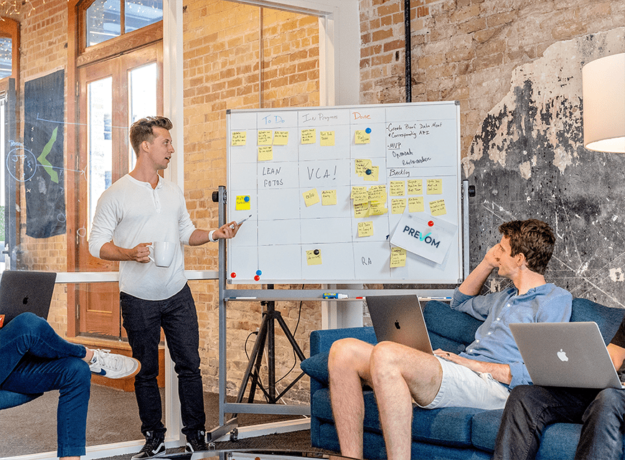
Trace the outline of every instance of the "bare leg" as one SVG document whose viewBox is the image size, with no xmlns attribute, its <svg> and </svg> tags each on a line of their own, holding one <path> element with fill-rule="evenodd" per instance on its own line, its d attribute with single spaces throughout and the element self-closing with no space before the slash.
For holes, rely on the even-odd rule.
<svg viewBox="0 0 625 460">
<path fill-rule="evenodd" d="M 437 394 L 442 380 L 442 369 L 437 359 L 432 355 L 392 342 L 382 342 L 374 347 L 371 356 L 371 367 L 370 371 L 380 415 L 380 420 L 383 430 L 388 460 L 409 460 L 411 455 L 411 440 L 412 398 L 421 406 L 425 406 L 433 401 Z"/>
<path fill-rule="evenodd" d="M 355 458 L 363 458 L 363 436 L 364 402 L 362 390 L 363 382 L 371 386 L 371 377 L 369 371 L 371 353 L 373 349 L 373 345 L 354 339 L 349 338 L 336 341 L 331 348 L 328 363 L 330 382 L 331 403 L 342 454 L 343 456 Z"/>
<path fill-rule="evenodd" d="M 61 457 L 60 460 L 80 460 L 80 457 L 74 456 L 70 457 Z"/>
</svg>

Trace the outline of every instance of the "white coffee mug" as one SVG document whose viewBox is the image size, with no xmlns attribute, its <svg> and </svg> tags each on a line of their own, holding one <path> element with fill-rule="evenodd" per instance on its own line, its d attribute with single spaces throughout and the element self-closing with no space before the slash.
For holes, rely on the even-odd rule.
<svg viewBox="0 0 625 460">
<path fill-rule="evenodd" d="M 148 256 L 150 260 L 160 267 L 169 267 L 173 259 L 175 248 L 175 244 L 168 242 L 153 242 L 151 245 L 147 246 L 150 250 L 150 256 Z"/>
</svg>

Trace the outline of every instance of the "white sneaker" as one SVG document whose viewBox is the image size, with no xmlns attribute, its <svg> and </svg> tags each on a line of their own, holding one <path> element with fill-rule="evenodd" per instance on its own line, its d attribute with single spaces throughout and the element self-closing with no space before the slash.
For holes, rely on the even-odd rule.
<svg viewBox="0 0 625 460">
<path fill-rule="evenodd" d="M 94 355 L 89 366 L 91 371 L 96 374 L 104 376 L 108 378 L 115 379 L 127 378 L 135 376 L 139 371 L 141 367 L 139 361 L 133 358 L 117 354 L 111 354 L 109 350 L 93 350 Z"/>
</svg>

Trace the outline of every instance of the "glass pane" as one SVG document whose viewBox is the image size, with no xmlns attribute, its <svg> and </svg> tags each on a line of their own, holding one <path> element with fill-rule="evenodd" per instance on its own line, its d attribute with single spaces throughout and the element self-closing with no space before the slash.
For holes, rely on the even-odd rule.
<svg viewBox="0 0 625 460">
<path fill-rule="evenodd" d="M 4 78 L 10 76 L 12 72 L 12 40 L 9 38 L 0 38 L 0 78 Z"/>
<path fill-rule="evenodd" d="M 5 247 L 6 236 L 5 215 L 5 167 L 4 167 L 6 155 L 5 142 L 5 112 L 7 105 L 5 99 L 0 102 L 0 240 L 0 252 L 8 248 Z M 0 272 L 4 271 L 6 267 L 5 260 L 9 258 L 4 254 L 0 254 Z"/>
<path fill-rule="evenodd" d="M 112 76 L 88 84 L 88 167 L 89 195 L 88 199 L 89 215 L 89 227 L 93 219 L 98 199 L 101 195 L 112 183 L 112 148 L 111 131 L 112 109 Z"/>
<path fill-rule="evenodd" d="M 163 4 L 162 0 L 126 0 L 125 5 L 125 33 L 138 29 L 162 20 L 163 18 Z"/>
<path fill-rule="evenodd" d="M 130 102 L 129 121 L 129 126 L 140 118 L 157 115 L 157 96 L 156 92 L 157 76 L 157 64 L 153 63 L 129 71 L 129 98 Z M 133 170 L 136 163 L 136 156 L 131 146 L 129 146 L 129 169 Z"/>
<path fill-rule="evenodd" d="M 86 10 L 86 21 L 87 47 L 92 46 L 110 39 L 119 36 L 121 32 L 121 25 L 120 0 L 97 0 Z"/>
</svg>

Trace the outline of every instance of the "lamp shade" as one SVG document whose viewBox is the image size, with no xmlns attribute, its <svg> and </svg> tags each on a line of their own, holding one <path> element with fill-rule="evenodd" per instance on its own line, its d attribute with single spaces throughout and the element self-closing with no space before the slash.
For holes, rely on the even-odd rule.
<svg viewBox="0 0 625 460">
<path fill-rule="evenodd" d="M 595 60 L 585 65 L 582 70 L 583 84 L 583 106 L 584 144 L 587 149 L 597 151 L 620 153 L 625 153 L 625 53 L 623 53 Z"/>
</svg>

